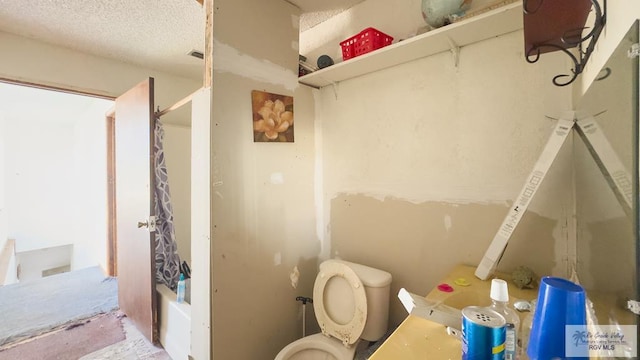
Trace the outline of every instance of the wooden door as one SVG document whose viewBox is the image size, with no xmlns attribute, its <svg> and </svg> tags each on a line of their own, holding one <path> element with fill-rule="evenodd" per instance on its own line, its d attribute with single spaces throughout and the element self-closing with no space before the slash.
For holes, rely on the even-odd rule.
<svg viewBox="0 0 640 360">
<path fill-rule="evenodd" d="M 116 99 L 115 110 L 115 169 L 117 254 L 118 298 L 120 308 L 142 333 L 155 344 L 158 340 L 155 283 L 154 237 L 149 228 L 138 224 L 148 222 L 149 216 L 153 215 L 154 203 L 153 159 L 154 97 L 153 78 L 149 78 Z"/>
</svg>

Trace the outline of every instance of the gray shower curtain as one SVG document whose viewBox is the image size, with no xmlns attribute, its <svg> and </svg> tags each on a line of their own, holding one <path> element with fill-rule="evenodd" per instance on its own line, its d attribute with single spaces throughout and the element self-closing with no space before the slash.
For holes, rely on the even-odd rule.
<svg viewBox="0 0 640 360">
<path fill-rule="evenodd" d="M 180 271 L 180 259 L 177 250 L 177 244 L 175 240 L 175 233 L 173 221 L 173 212 L 168 181 L 168 177 L 163 148 L 164 134 L 162 124 L 158 117 L 155 122 L 154 135 L 155 183 L 154 199 L 157 224 L 155 235 L 155 248 L 156 282 L 164 284 L 175 291 L 179 277 Z"/>
</svg>

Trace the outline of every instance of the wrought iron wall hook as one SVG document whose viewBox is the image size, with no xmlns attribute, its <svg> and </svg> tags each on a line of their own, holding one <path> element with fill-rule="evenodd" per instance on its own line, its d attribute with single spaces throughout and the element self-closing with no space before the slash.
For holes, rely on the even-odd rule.
<svg viewBox="0 0 640 360">
<path fill-rule="evenodd" d="M 606 23 L 606 0 L 603 0 L 603 8 L 601 8 L 598 0 L 590 0 L 591 4 L 591 8 L 595 11 L 595 18 L 593 26 L 587 34 L 582 37 L 582 32 L 588 27 L 567 30 L 559 40 L 563 44 L 567 47 L 552 43 L 547 43 L 535 44 L 526 52 L 526 61 L 530 63 L 534 63 L 538 61 L 541 53 L 541 49 L 548 48 L 559 50 L 568 55 L 574 64 L 570 74 L 561 74 L 554 77 L 552 82 L 557 86 L 565 86 L 571 84 L 584 69 L 587 62 Z M 538 11 L 545 0 L 539 0 L 538 6 L 534 9 L 528 8 L 529 1 L 524 0 L 523 5 L 523 10 L 525 14 L 533 14 Z M 577 56 L 567 49 L 573 47 L 578 47 Z M 565 81 L 561 81 L 561 79 L 569 78 Z M 587 41 L 586 48 L 584 46 Z"/>
<path fill-rule="evenodd" d="M 552 81 L 557 86 L 565 86 L 571 84 L 583 70 L 582 65 L 576 56 L 564 47 L 553 44 L 542 44 L 542 45 L 534 47 L 529 50 L 526 55 L 525 60 L 530 63 L 534 63 L 538 61 L 540 57 L 541 48 L 546 47 L 554 48 L 557 50 L 561 51 L 571 58 L 574 64 L 574 68 L 571 71 L 571 75 L 565 74 L 561 74 L 554 77 Z M 558 80 L 564 78 L 568 77 L 570 78 L 566 81 L 560 81 Z M 535 56 L 534 59 L 530 57 Z"/>
<path fill-rule="evenodd" d="M 576 69 L 572 69 L 572 73 L 571 75 L 567 74 L 560 74 L 555 76 L 552 80 L 553 84 L 560 87 L 568 85 L 572 83 L 577 77 L 582 70 L 581 69 L 579 73 Z M 565 78 L 568 77 L 570 78 L 565 82 L 562 82 L 558 80 L 564 78 Z"/>
<path fill-rule="evenodd" d="M 594 26 L 592 27 L 590 32 L 583 36 L 581 36 L 582 32 L 588 27 L 583 27 L 579 29 L 569 30 L 563 35 L 562 40 L 565 43 L 572 46 L 575 46 L 586 41 L 595 36 L 596 41 L 599 35 L 603 28 L 606 23 L 606 18 L 603 14 L 602 10 L 597 0 L 590 0 L 595 11 L 595 15 Z M 577 38 L 576 42 L 569 39 L 573 37 L 573 38 Z M 573 36 L 567 35 L 573 33 L 575 34 Z M 604 0 L 605 8 L 606 6 L 606 0 Z"/>
</svg>

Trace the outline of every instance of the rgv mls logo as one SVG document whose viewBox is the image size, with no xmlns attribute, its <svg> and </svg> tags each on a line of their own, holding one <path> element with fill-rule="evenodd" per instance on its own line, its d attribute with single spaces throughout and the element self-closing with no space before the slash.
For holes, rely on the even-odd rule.
<svg viewBox="0 0 640 360">
<path fill-rule="evenodd" d="M 565 351 L 567 357 L 614 357 L 631 358 L 637 356 L 637 345 L 636 330 L 637 326 L 633 325 L 596 325 L 592 326 L 580 325 L 568 325 L 565 329 Z"/>
</svg>

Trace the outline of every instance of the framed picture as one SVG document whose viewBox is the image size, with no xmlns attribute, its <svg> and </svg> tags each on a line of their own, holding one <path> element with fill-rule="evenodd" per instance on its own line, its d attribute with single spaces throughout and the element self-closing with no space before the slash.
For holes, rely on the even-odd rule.
<svg viewBox="0 0 640 360">
<path fill-rule="evenodd" d="M 257 90 L 253 90 L 251 94 L 252 98 L 253 130 L 253 134 L 254 142 L 294 142 L 294 124 L 293 97 L 265 92 Z"/>
</svg>

